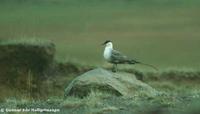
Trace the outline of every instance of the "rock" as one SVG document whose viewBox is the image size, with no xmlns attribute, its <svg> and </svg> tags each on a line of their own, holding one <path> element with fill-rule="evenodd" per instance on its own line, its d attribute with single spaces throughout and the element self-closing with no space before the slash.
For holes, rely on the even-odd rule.
<svg viewBox="0 0 200 114">
<path fill-rule="evenodd" d="M 117 96 L 133 96 L 137 94 L 137 93 L 144 94 L 150 96 L 155 96 L 157 93 L 157 91 L 148 85 L 136 79 L 135 75 L 129 73 L 121 72 L 114 73 L 101 68 L 97 68 L 97 69 L 92 70 L 85 73 L 73 80 L 65 90 L 65 94 L 64 95 L 65 97 L 69 96 L 73 96 L 84 97 L 88 95 L 91 91 L 100 91 L 104 92 L 111 93 Z"/>
</svg>

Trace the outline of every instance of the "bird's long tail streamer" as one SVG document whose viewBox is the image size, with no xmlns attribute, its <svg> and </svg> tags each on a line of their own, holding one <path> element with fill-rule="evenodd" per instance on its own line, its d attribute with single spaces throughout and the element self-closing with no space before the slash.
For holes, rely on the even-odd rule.
<svg viewBox="0 0 200 114">
<path fill-rule="evenodd" d="M 156 67 L 152 65 L 139 62 L 137 63 L 139 64 L 151 67 L 152 68 L 157 71 L 158 71 L 158 67 L 157 69 Z"/>
</svg>

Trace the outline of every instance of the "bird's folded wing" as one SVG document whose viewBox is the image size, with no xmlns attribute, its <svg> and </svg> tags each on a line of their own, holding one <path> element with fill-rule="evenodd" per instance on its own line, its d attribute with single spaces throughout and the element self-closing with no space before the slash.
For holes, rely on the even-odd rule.
<svg viewBox="0 0 200 114">
<path fill-rule="evenodd" d="M 127 61 L 128 58 L 126 58 L 128 57 L 124 55 L 118 51 L 114 50 L 112 50 L 111 59 L 112 62 L 116 62 L 119 63 Z"/>
</svg>

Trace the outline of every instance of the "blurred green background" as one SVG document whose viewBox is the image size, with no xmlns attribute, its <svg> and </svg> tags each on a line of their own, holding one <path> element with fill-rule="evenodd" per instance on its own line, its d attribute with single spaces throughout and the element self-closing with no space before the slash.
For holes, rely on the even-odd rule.
<svg viewBox="0 0 200 114">
<path fill-rule="evenodd" d="M 30 39 L 34 38 L 38 39 L 51 40 L 56 44 L 57 52 L 56 58 L 59 60 L 77 61 L 84 64 L 89 64 L 102 66 L 103 65 L 107 65 L 103 59 L 102 53 L 104 48 L 100 44 L 108 39 L 112 40 L 114 44 L 114 48 L 133 58 L 146 63 L 154 65 L 161 69 L 174 67 L 183 68 L 199 69 L 200 67 L 199 61 L 200 55 L 199 51 L 200 45 L 200 0 L 0 0 L 0 39 Z"/>
</svg>

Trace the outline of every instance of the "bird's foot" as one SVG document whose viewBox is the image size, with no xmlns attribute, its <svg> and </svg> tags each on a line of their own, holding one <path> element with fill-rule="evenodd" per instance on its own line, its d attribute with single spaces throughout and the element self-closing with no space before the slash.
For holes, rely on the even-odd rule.
<svg viewBox="0 0 200 114">
<path fill-rule="evenodd" d="M 113 64 L 113 67 L 112 72 L 117 72 L 117 64 Z"/>
<path fill-rule="evenodd" d="M 113 67 L 112 72 L 116 73 L 114 72 L 117 72 L 117 70 L 118 69 L 114 68 Z"/>
</svg>

